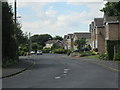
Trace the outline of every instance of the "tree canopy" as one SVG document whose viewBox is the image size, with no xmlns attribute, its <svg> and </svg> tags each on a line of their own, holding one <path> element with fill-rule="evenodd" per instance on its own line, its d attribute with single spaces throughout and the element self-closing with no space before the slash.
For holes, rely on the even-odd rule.
<svg viewBox="0 0 120 90">
<path fill-rule="evenodd" d="M 37 43 L 43 47 L 45 46 L 45 42 L 49 40 L 52 40 L 52 36 L 48 34 L 40 34 L 42 35 L 35 34 L 37 35 L 33 35 L 31 38 L 32 43 Z"/>
<path fill-rule="evenodd" d="M 11 62 L 13 62 L 17 60 L 18 60 L 18 56 L 17 51 L 18 53 L 18 48 L 17 41 L 15 33 L 15 24 L 13 19 L 13 15 L 12 8 L 8 3 L 9 2 L 2 2 L 2 42 L 3 40 L 2 45 L 2 53 L 3 53 L 2 57 L 3 67 L 6 63 L 9 64 Z"/>
<path fill-rule="evenodd" d="M 119 21 L 120 19 L 120 1 L 118 2 L 107 2 L 105 5 L 105 6 L 101 11 L 105 13 L 106 15 L 111 16 L 118 16 Z"/>
<path fill-rule="evenodd" d="M 63 41 L 62 40 L 64 39 L 62 37 L 57 35 L 58 36 L 56 36 L 52 39 L 57 40 Z"/>
</svg>

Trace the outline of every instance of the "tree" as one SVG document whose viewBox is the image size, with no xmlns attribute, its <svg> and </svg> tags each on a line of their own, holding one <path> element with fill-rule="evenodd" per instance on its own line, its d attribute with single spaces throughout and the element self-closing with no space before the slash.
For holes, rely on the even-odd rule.
<svg viewBox="0 0 120 90">
<path fill-rule="evenodd" d="M 105 5 L 105 6 L 101 11 L 105 13 L 106 15 L 111 16 L 118 16 L 118 20 L 120 20 L 120 1 L 118 2 L 107 2 Z"/>
<path fill-rule="evenodd" d="M 64 39 L 60 36 L 56 36 L 52 39 L 57 40 L 63 41 L 62 40 Z"/>
<path fill-rule="evenodd" d="M 8 2 L 2 2 L 2 26 L 3 24 L 2 29 L 2 42 L 3 40 L 2 45 L 2 54 L 3 52 L 2 56 L 2 60 L 3 66 L 11 64 L 13 64 L 13 62 L 17 62 L 18 60 L 18 46 L 16 37 L 15 32 L 15 24 L 13 20 L 13 15 L 12 8 L 9 4 L 8 6 Z"/>
<path fill-rule="evenodd" d="M 36 54 L 38 49 L 38 44 L 37 43 L 33 43 L 32 46 L 32 50 L 35 51 Z"/>
<path fill-rule="evenodd" d="M 82 48 L 86 43 L 86 39 L 79 39 L 77 40 L 76 40 L 74 44 L 77 46 L 78 50 L 81 50 Z"/>
<path fill-rule="evenodd" d="M 45 46 L 45 42 L 49 40 L 52 40 L 52 36 L 48 34 L 40 34 L 42 35 L 35 34 L 37 35 L 33 35 L 31 38 L 32 43 L 37 43 L 43 47 Z"/>
</svg>

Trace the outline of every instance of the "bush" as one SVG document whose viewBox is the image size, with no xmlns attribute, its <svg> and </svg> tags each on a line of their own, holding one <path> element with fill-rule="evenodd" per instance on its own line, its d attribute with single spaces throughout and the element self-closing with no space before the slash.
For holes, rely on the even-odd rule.
<svg viewBox="0 0 120 90">
<path fill-rule="evenodd" d="M 67 54 L 68 50 L 62 49 L 55 49 L 51 52 L 54 54 L 54 53 L 61 54 Z"/>
<path fill-rule="evenodd" d="M 98 52 L 98 48 L 94 48 L 96 49 L 93 49 L 93 51 Z"/>
<path fill-rule="evenodd" d="M 107 60 L 108 59 L 108 55 L 103 53 L 99 55 L 99 59 L 102 60 Z"/>
<path fill-rule="evenodd" d="M 120 40 L 107 40 L 107 46 L 106 51 L 107 49 L 108 58 L 109 60 L 113 60 L 114 58 L 114 56 L 118 56 L 119 55 L 114 55 L 114 47 L 117 46 L 115 47 L 120 46 Z M 115 49 L 118 50 L 119 50 L 120 49 Z M 120 51 L 116 51 L 118 52 Z"/>
<path fill-rule="evenodd" d="M 120 54 L 118 53 L 117 52 L 114 56 L 114 60 L 120 60 Z"/>
<path fill-rule="evenodd" d="M 46 48 L 41 51 L 44 53 L 49 53 L 51 50 L 51 48 Z"/>
</svg>

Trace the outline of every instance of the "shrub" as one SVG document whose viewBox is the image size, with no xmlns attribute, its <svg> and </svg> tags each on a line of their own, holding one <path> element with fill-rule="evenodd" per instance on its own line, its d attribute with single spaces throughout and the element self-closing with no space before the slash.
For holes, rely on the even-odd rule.
<svg viewBox="0 0 120 90">
<path fill-rule="evenodd" d="M 93 51 L 98 52 L 98 48 L 94 48 L 96 49 L 93 49 Z"/>
<path fill-rule="evenodd" d="M 113 60 L 114 58 L 114 56 L 118 56 L 119 55 L 114 55 L 114 47 L 116 47 L 120 46 L 120 40 L 107 40 L 107 46 L 106 51 L 107 49 L 108 58 L 109 60 Z M 118 50 L 120 49 L 116 49 L 118 51 L 116 52 L 120 52 Z"/>
<path fill-rule="evenodd" d="M 68 50 L 62 49 L 55 49 L 51 52 L 53 53 L 62 54 L 67 54 Z"/>
<path fill-rule="evenodd" d="M 118 53 L 117 52 L 114 56 L 114 60 L 120 60 L 120 54 Z"/>
<path fill-rule="evenodd" d="M 43 51 L 41 52 L 45 53 L 49 53 L 51 50 L 51 48 L 46 48 L 41 50 Z"/>
<path fill-rule="evenodd" d="M 99 55 L 99 59 L 102 60 L 107 60 L 108 59 L 108 55 L 104 53 L 103 53 Z"/>
</svg>

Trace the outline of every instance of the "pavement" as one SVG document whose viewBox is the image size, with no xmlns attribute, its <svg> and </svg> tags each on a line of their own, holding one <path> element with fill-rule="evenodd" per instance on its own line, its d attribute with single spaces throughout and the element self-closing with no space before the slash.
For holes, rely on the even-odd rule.
<svg viewBox="0 0 120 90">
<path fill-rule="evenodd" d="M 119 67 L 119 63 L 117 62 L 105 60 L 95 59 L 93 59 L 85 57 L 78 57 L 76 58 L 81 58 L 81 60 L 86 61 L 90 63 L 96 64 L 100 66 L 111 70 L 116 72 L 120 72 L 119 68 L 117 67 Z M 77 57 L 72 57 L 75 58 Z"/>
<path fill-rule="evenodd" d="M 19 58 L 20 60 L 18 64 L 11 66 L 10 66 L 6 68 L 2 68 L 2 78 L 4 78 L 16 75 L 26 70 L 35 63 L 34 62 L 32 59 L 31 60 L 29 56 L 20 56 Z"/>
<path fill-rule="evenodd" d="M 41 55 L 38 55 L 30 58 L 33 59 L 35 61 L 35 65 L 25 71 L 24 73 L 18 74 L 14 76 L 2 79 L 2 87 L 5 88 L 118 88 L 118 72 L 116 71 L 117 63 L 113 62 L 109 62 L 111 63 L 105 61 L 90 59 L 82 57 L 80 58 L 75 58 L 69 57 L 65 55 L 53 54 L 45 54 Z M 112 68 L 108 68 L 108 67 L 110 67 Z M 115 70 L 112 69 L 114 68 Z M 109 66 L 108 65 L 109 63 Z"/>
</svg>

